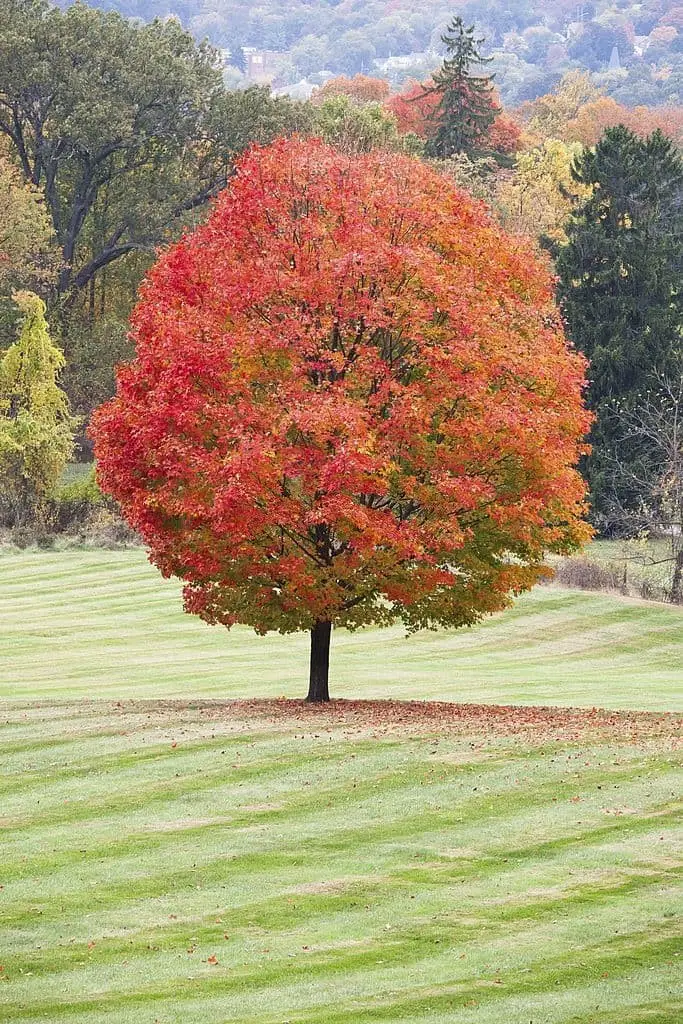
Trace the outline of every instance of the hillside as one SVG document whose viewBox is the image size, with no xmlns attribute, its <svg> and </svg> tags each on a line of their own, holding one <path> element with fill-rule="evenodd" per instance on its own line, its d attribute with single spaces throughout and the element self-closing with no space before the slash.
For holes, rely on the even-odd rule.
<svg viewBox="0 0 683 1024">
<path fill-rule="evenodd" d="M 179 583 L 162 580 L 139 549 L 24 553 L 0 557 L 0 610 L 5 642 L 0 697 L 30 699 L 93 697 L 108 698 L 302 696 L 307 671 L 308 635 L 258 637 L 246 628 L 210 628 L 182 611 Z M 683 609 L 607 595 L 540 587 L 520 599 L 512 609 L 469 630 L 422 632 L 407 640 L 401 626 L 334 635 L 330 683 L 333 696 L 352 698 L 414 698 L 493 703 L 545 704 L 674 710 L 680 706 L 680 680 L 683 673 Z"/>
<path fill-rule="evenodd" d="M 256 6 L 245 0 L 228 0 L 218 4 L 211 0 L 92 0 L 93 5 L 145 20 L 174 15 L 198 37 L 207 37 L 225 52 L 233 67 L 232 81 L 239 80 L 238 68 L 250 79 L 266 79 L 285 89 L 303 78 L 315 82 L 330 74 L 363 72 L 382 75 L 397 85 L 407 78 L 424 76 L 439 62 L 440 35 L 449 19 L 456 13 L 475 24 L 486 39 L 504 101 L 513 105 L 548 91 L 568 69 L 579 67 L 594 72 L 607 92 L 627 105 L 679 103 L 682 68 L 683 8 L 672 0 L 578 2 L 571 0 L 526 3 L 521 0 L 425 0 L 418 4 L 411 0 L 353 0 L 306 2 L 302 0 L 264 0 Z M 60 6 L 68 6 L 69 0 L 60 0 Z"/>
</svg>

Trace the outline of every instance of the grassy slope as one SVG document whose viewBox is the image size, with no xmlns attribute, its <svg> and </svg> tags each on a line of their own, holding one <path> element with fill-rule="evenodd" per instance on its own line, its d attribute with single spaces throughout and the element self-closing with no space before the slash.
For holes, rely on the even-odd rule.
<svg viewBox="0 0 683 1024">
<path fill-rule="evenodd" d="M 680 925 L 674 915 L 681 858 L 681 772 L 670 719 L 613 718 L 558 711 L 545 721 L 536 711 L 338 704 L 328 710 L 278 703 L 221 705 L 202 696 L 301 693 L 306 654 L 304 638 L 256 638 L 246 631 L 211 630 L 180 612 L 176 585 L 160 581 L 138 551 L 22 554 L 0 558 L 0 617 L 5 640 L 1 695 L 12 697 L 0 714 L 0 1024 L 207 1024 L 415 1024 L 675 1024 L 681 1004 Z M 335 638 L 336 689 L 343 694 L 674 707 L 683 646 L 680 610 L 541 588 L 508 613 L 473 630 L 402 639 L 399 630 Z M 175 694 L 193 697 L 183 704 L 129 702 L 130 695 L 163 698 Z M 111 700 L 64 702 L 83 695 Z"/>
<path fill-rule="evenodd" d="M 494 713 L 418 708 L 288 707 L 211 706 L 198 701 L 191 707 L 105 703 L 6 705 L 0 727 L 3 756 L 0 921 L 4 950 L 0 958 L 0 1021 L 15 1024 L 220 1024 L 413 1024 L 675 1024 L 682 999 L 680 924 L 674 916 L 680 848 L 681 769 L 676 767 L 670 721 L 581 722 L 570 712 L 556 712 L 547 726 L 535 722 L 536 712 Z"/>
<path fill-rule="evenodd" d="M 307 636 L 257 638 L 250 630 L 210 628 L 182 612 L 178 583 L 163 581 L 138 550 L 18 554 L 0 557 L 0 617 L 3 645 L 0 697 L 42 697 L 299 696 L 304 692 L 307 667 Z M 506 613 L 471 630 L 426 632 L 406 640 L 400 627 L 334 636 L 332 661 L 333 691 L 337 696 L 416 698 L 513 703 L 578 705 L 665 710 L 680 707 L 680 682 L 683 677 L 683 609 L 623 600 L 613 596 L 539 588 Z"/>
</svg>

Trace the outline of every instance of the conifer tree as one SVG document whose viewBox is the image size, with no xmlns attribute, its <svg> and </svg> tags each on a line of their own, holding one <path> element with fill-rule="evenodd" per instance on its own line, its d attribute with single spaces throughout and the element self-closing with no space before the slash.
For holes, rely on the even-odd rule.
<svg viewBox="0 0 683 1024">
<path fill-rule="evenodd" d="M 438 94 L 440 100 L 434 114 L 434 133 L 427 145 L 427 154 L 440 159 L 462 152 L 471 155 L 479 152 L 481 142 L 495 118 L 496 110 L 493 101 L 493 76 L 473 75 L 473 70 L 486 66 L 492 60 L 481 55 L 479 47 L 485 41 L 474 37 L 474 25 L 466 29 L 461 17 L 456 17 L 441 38 L 446 47 L 447 55 L 441 67 L 432 77 L 433 84 L 422 95 Z"/>
<path fill-rule="evenodd" d="M 66 396 L 57 384 L 57 376 L 64 363 L 63 354 L 50 338 L 45 317 L 45 303 L 32 292 L 19 292 L 13 296 L 23 316 L 18 339 L 6 352 L 0 361 L 0 476 L 3 481 L 3 493 L 0 499 L 0 516 L 8 526 L 20 524 L 35 516 L 57 483 L 73 450 L 73 420 L 70 415 Z"/>
<path fill-rule="evenodd" d="M 246 74 L 248 65 L 247 56 L 244 48 L 242 44 L 238 42 L 231 51 L 230 63 L 239 70 L 242 74 Z"/>
<path fill-rule="evenodd" d="M 594 150 L 586 150 L 574 166 L 575 181 L 593 190 L 577 208 L 567 228 L 569 243 L 558 251 L 559 290 L 571 338 L 590 360 L 588 403 L 598 416 L 592 432 L 593 452 L 586 467 L 598 522 L 609 504 L 607 464 L 611 462 L 619 416 L 625 408 L 633 408 L 660 375 L 673 378 L 680 372 L 683 346 L 683 301 L 680 288 L 681 198 L 683 191 L 683 161 L 670 140 L 657 131 L 643 141 L 622 125 L 607 130 Z M 622 448 L 618 457 L 628 460 L 630 454 Z M 622 505 L 629 496 L 620 495 Z"/>
</svg>

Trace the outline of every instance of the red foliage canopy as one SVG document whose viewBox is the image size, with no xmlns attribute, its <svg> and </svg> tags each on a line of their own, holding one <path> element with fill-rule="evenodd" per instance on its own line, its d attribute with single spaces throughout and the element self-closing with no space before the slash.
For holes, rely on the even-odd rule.
<svg viewBox="0 0 683 1024">
<path fill-rule="evenodd" d="M 385 102 L 385 107 L 396 116 L 399 131 L 403 134 L 412 133 L 424 139 L 428 138 L 434 131 L 434 120 L 440 97 L 435 93 L 424 93 L 429 83 L 422 84 L 414 81 L 408 84 L 401 93 L 390 96 Z"/>
<path fill-rule="evenodd" d="M 400 133 L 411 132 L 424 139 L 431 137 L 435 132 L 440 95 L 435 92 L 424 92 L 434 84 L 429 82 L 421 83 L 411 81 L 402 92 L 391 96 L 385 102 L 385 107 L 395 115 Z M 498 94 L 494 92 L 491 96 L 491 104 L 496 113 L 495 119 L 480 140 L 480 149 L 507 154 L 515 153 L 520 147 L 522 131 L 516 121 L 503 111 Z"/>
<path fill-rule="evenodd" d="M 251 624 L 258 632 L 298 630 L 329 621 L 350 627 L 402 617 L 409 628 L 466 623 L 502 607 L 541 576 L 544 550 L 568 550 L 588 534 L 581 519 L 584 485 L 574 468 L 589 421 L 581 401 L 584 361 L 567 347 L 553 299 L 551 275 L 524 244 L 502 235 L 479 205 L 430 168 L 407 157 L 375 152 L 351 159 L 321 143 L 295 138 L 248 151 L 205 225 L 166 251 L 149 275 L 133 318 L 137 357 L 119 370 L 117 396 L 95 416 L 93 430 L 102 486 L 117 497 L 162 572 L 184 578 L 186 607 L 211 622 Z"/>
<path fill-rule="evenodd" d="M 511 154 L 516 152 L 521 148 L 522 130 L 518 123 L 501 109 L 488 130 L 486 138 L 487 145 L 492 151 L 505 154 Z"/>
</svg>

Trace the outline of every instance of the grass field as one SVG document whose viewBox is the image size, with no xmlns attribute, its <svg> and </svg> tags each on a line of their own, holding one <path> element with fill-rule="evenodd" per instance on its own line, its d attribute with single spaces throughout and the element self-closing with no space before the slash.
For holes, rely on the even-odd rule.
<svg viewBox="0 0 683 1024">
<path fill-rule="evenodd" d="M 605 596 L 540 587 L 507 613 L 472 630 L 404 638 L 398 629 L 335 637 L 334 692 L 349 697 L 437 698 L 489 702 L 476 705 L 339 701 L 324 709 L 289 700 L 218 700 L 227 697 L 301 695 L 306 667 L 306 638 L 256 638 L 246 631 L 211 630 L 180 612 L 177 585 L 159 580 L 139 551 L 8 554 L 0 559 L 0 617 L 3 643 L 0 721 L 0 1023 L 7 1024 L 679 1024 L 683 1008 L 680 869 L 683 864 L 681 718 L 674 716 L 683 677 L 683 610 Z M 653 713 L 490 706 L 495 702 L 653 708 Z"/>
<path fill-rule="evenodd" d="M 4 947 L 0 987 L 0 1021 L 76 1024 L 198 1024 L 222 1022 L 316 1024 L 443 1022 L 482 1024 L 676 1024 L 681 1006 L 681 927 L 675 915 L 680 857 L 680 765 L 676 765 L 669 718 L 526 711 L 350 704 L 321 710 L 285 702 L 214 704 L 198 701 L 191 705 L 127 702 L 12 705 L 3 714 L 1 927 Z"/>
<path fill-rule="evenodd" d="M 182 613 L 179 584 L 162 580 L 139 549 L 24 553 L 0 556 L 0 618 L 3 640 L 0 698 L 96 697 L 193 697 L 302 696 L 306 688 L 307 636 L 256 636 L 247 629 L 212 628 Z M 332 694 L 349 698 L 413 698 L 501 703 L 550 704 L 667 710 L 680 709 L 683 672 L 683 609 L 606 595 L 544 587 L 524 597 L 513 609 L 470 630 L 425 632 L 406 639 L 401 628 L 337 634 L 332 641 Z"/>
</svg>

